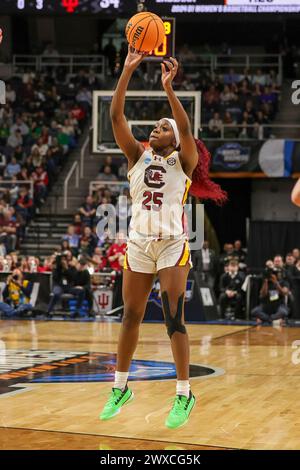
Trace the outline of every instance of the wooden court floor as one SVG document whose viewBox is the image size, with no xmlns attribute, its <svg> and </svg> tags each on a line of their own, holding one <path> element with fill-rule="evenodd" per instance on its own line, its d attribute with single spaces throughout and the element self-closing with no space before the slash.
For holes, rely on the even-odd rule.
<svg viewBox="0 0 300 470">
<path fill-rule="evenodd" d="M 112 373 L 120 323 L 88 322 L 55 322 L 13 321 L 0 321 L 0 449 L 169 449 L 300 449 L 300 328 L 286 328 L 210 325 L 188 325 L 193 368 L 192 389 L 197 401 L 188 424 L 176 430 L 168 430 L 163 424 L 171 405 L 175 389 L 175 381 L 172 377 L 172 356 L 164 324 L 142 324 L 139 345 L 135 355 L 137 380 L 130 383 L 136 398 L 113 419 L 104 423 L 98 420 L 98 415 L 107 397 L 111 383 L 100 381 Z M 151 376 L 154 380 L 144 380 Z"/>
</svg>

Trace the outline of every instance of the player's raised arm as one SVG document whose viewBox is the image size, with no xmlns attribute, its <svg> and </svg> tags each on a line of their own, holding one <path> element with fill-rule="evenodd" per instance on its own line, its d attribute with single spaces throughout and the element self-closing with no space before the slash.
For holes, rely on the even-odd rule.
<svg viewBox="0 0 300 470">
<path fill-rule="evenodd" d="M 162 70 L 162 84 L 165 91 L 166 91 L 171 108 L 173 116 L 176 122 L 178 128 L 180 140 L 180 151 L 179 155 L 184 167 L 184 171 L 188 174 L 192 174 L 192 173 L 198 162 L 198 154 L 196 145 L 188 116 L 180 101 L 177 97 L 172 87 L 172 82 L 178 70 L 178 62 L 173 57 L 168 60 L 166 60 L 161 64 Z"/>
<path fill-rule="evenodd" d="M 294 187 L 291 194 L 291 199 L 294 204 L 300 207 L 300 178 L 299 178 Z"/>
<path fill-rule="evenodd" d="M 143 145 L 136 140 L 131 132 L 124 114 L 125 101 L 125 97 L 128 84 L 134 71 L 143 59 L 143 55 L 133 51 L 129 46 L 128 49 L 128 54 L 125 61 L 123 70 L 114 93 L 111 105 L 110 114 L 115 139 L 118 145 L 130 162 L 133 164 L 139 159 L 144 150 Z"/>
</svg>

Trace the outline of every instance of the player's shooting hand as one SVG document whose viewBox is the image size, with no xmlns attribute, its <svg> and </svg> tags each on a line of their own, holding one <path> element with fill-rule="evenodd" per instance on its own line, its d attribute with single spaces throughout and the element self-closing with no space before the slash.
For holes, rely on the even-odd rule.
<svg viewBox="0 0 300 470">
<path fill-rule="evenodd" d="M 128 52 L 124 65 L 124 69 L 125 67 L 128 69 L 132 70 L 132 71 L 136 69 L 143 59 L 147 54 L 143 53 L 140 53 L 129 45 L 128 46 Z"/>
<path fill-rule="evenodd" d="M 177 73 L 178 69 L 178 63 L 176 59 L 171 57 L 167 60 L 164 60 L 161 66 L 162 71 L 162 75 L 161 79 L 164 90 L 165 89 L 171 86 L 173 80 Z"/>
</svg>

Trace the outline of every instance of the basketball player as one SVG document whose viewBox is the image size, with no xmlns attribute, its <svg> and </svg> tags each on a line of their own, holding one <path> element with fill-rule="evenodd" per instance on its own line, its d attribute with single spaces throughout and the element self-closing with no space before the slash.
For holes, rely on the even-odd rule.
<svg viewBox="0 0 300 470">
<path fill-rule="evenodd" d="M 184 303 L 187 278 L 191 265 L 191 259 L 188 241 L 183 228 L 183 207 L 192 184 L 193 194 L 203 198 L 211 198 L 218 202 L 224 201 L 226 195 L 219 187 L 208 179 L 209 154 L 203 143 L 194 139 L 187 114 L 172 88 L 172 82 L 178 70 L 178 63 L 173 57 L 161 63 L 162 73 L 162 85 L 167 95 L 174 119 L 163 118 L 158 121 L 150 135 L 148 151 L 134 138 L 129 128 L 124 114 L 125 96 L 129 81 L 134 71 L 143 59 L 142 55 L 129 48 L 124 67 L 116 88 L 111 105 L 111 116 L 114 135 L 118 145 L 128 159 L 128 175 L 132 200 L 132 216 L 128 243 L 124 261 L 123 289 L 124 315 L 119 338 L 115 379 L 111 394 L 100 416 L 101 420 L 107 420 L 119 413 L 122 406 L 132 400 L 133 394 L 127 384 L 130 364 L 138 342 L 139 330 L 156 273 L 159 278 L 163 311 L 177 373 L 176 397 L 165 423 L 168 428 L 176 428 L 186 423 L 195 403 L 195 398 L 190 389 L 189 376 L 189 343 L 188 336 L 184 323 Z"/>
<path fill-rule="evenodd" d="M 299 178 L 294 187 L 292 191 L 291 198 L 292 202 L 296 205 L 300 207 L 300 178 Z"/>
</svg>

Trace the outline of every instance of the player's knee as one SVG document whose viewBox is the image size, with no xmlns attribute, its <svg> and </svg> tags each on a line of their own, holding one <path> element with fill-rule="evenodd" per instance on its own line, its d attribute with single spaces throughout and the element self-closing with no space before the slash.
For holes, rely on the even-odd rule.
<svg viewBox="0 0 300 470">
<path fill-rule="evenodd" d="M 177 300 L 177 302 L 170 302 L 168 295 L 165 290 L 162 294 L 162 300 L 163 308 L 165 316 L 165 322 L 170 339 L 175 332 L 179 332 L 186 335 L 186 329 L 182 321 L 182 317 L 184 297 L 184 293 L 181 294 Z"/>
<path fill-rule="evenodd" d="M 143 316 L 143 312 L 137 311 L 139 310 L 128 308 L 130 309 L 125 309 L 125 310 L 122 322 L 124 327 L 129 328 L 134 328 L 140 324 L 142 320 Z"/>
</svg>

